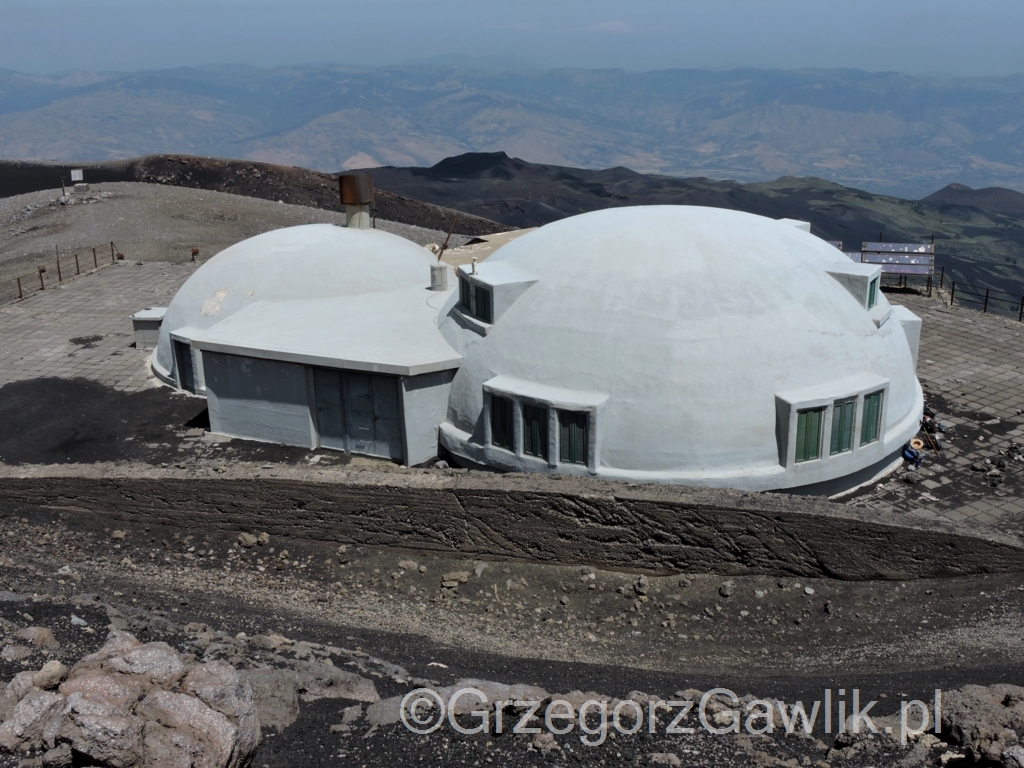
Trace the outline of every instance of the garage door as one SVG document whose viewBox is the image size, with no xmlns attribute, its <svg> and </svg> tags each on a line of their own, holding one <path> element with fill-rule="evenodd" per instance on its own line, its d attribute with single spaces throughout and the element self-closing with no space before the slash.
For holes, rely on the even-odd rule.
<svg viewBox="0 0 1024 768">
<path fill-rule="evenodd" d="M 397 377 L 317 368 L 313 370 L 320 445 L 329 448 L 403 461 Z"/>
</svg>

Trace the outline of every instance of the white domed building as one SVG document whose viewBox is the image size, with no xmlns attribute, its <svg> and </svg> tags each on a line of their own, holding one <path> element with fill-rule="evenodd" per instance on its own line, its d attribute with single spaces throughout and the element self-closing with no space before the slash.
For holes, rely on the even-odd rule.
<svg viewBox="0 0 1024 768">
<path fill-rule="evenodd" d="M 429 291 L 430 252 L 385 232 L 315 225 L 269 233 L 228 248 L 197 271 L 168 308 L 152 367 L 166 381 L 187 387 L 190 352 L 194 390 L 209 397 L 211 430 L 232 435 L 381 455 L 414 465 L 441 453 L 462 466 L 759 490 L 786 489 L 831 494 L 866 481 L 895 464 L 903 445 L 917 432 L 924 400 L 915 373 L 920 320 L 904 308 L 891 306 L 879 289 L 880 267 L 851 262 L 844 254 L 797 225 L 728 210 L 680 206 L 607 209 L 555 222 L 503 245 L 481 264 L 459 266 L 449 291 Z"/>
</svg>

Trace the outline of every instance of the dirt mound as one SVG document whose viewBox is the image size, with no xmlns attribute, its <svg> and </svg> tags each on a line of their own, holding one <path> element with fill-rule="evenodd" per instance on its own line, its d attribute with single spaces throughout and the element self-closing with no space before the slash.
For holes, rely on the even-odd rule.
<svg viewBox="0 0 1024 768">
<path fill-rule="evenodd" d="M 338 191 L 337 176 L 299 168 L 246 161 L 174 155 L 156 155 L 131 160 L 94 163 L 53 164 L 10 161 L 0 161 L 0 197 L 8 197 L 43 190 L 59 188 L 62 181 L 70 185 L 70 171 L 74 168 L 83 168 L 86 182 L 143 182 L 218 191 L 244 196 L 334 211 L 342 211 Z M 447 232 L 455 212 L 436 205 L 421 202 L 378 189 L 372 211 L 378 218 Z M 476 216 L 461 212 L 455 233 L 474 236 L 506 231 L 510 227 Z"/>
</svg>

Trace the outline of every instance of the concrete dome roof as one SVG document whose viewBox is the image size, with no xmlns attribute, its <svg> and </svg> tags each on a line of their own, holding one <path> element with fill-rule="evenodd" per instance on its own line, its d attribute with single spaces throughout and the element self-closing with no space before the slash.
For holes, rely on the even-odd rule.
<svg viewBox="0 0 1024 768">
<path fill-rule="evenodd" d="M 601 461 L 589 472 L 612 478 L 664 481 L 752 488 L 791 487 L 845 475 L 878 460 L 880 450 L 896 450 L 916 431 L 922 400 L 912 353 L 900 320 L 874 321 L 890 309 L 882 293 L 872 314 L 829 271 L 850 270 L 852 262 L 836 248 L 788 223 L 724 209 L 682 206 L 603 209 L 549 224 L 501 248 L 479 267 L 479 280 L 533 282 L 505 308 L 495 307 L 493 324 L 483 334 L 461 322 L 453 299 L 440 329 L 466 359 L 453 382 L 447 421 L 442 427 L 441 442 L 457 456 L 507 469 L 546 471 L 540 461 L 493 450 L 482 442 L 485 383 L 497 380 L 507 388 L 525 387 L 527 397 L 602 402 L 597 436 Z M 839 397 L 852 388 L 868 389 L 886 380 L 883 427 L 888 430 L 875 450 L 819 463 L 814 473 L 781 466 L 777 435 L 777 395 L 798 390 Z"/>
<path fill-rule="evenodd" d="M 343 228 L 328 224 L 314 224 L 280 229 L 253 237 L 226 248 L 200 267 L 179 290 L 167 310 L 162 324 L 157 348 L 152 358 L 154 371 L 162 378 L 173 383 L 173 357 L 170 334 L 184 330 L 193 334 L 217 324 L 252 303 L 269 300 L 314 299 L 387 291 L 415 285 L 427 285 L 429 278 L 428 266 L 434 258 L 425 249 L 401 237 L 374 229 L 365 230 Z"/>
</svg>

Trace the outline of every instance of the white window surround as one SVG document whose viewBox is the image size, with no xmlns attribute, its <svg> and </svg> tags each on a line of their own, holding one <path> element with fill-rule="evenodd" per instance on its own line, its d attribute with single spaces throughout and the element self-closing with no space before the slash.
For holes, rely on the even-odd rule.
<svg viewBox="0 0 1024 768">
<path fill-rule="evenodd" d="M 863 456 L 865 452 L 872 454 L 877 453 L 880 460 L 887 425 L 886 418 L 889 384 L 888 380 L 872 374 L 864 374 L 843 380 L 776 394 L 776 433 L 779 451 L 779 463 L 788 470 L 814 474 L 820 472 L 823 463 L 839 461 L 855 461 Z M 798 411 L 824 407 L 825 411 L 822 423 L 821 446 L 819 458 L 795 462 Z M 834 403 L 855 398 L 853 449 L 830 456 L 829 445 L 832 428 Z M 878 434 L 880 438 L 864 446 L 860 444 L 861 431 L 863 423 L 864 397 L 879 391 L 883 392 Z"/>
<path fill-rule="evenodd" d="M 484 396 L 482 420 L 484 431 L 484 449 L 500 465 L 502 457 L 510 458 L 510 452 L 492 444 L 490 411 L 491 395 L 504 397 L 513 401 L 514 437 L 514 461 L 523 467 L 559 469 L 565 473 L 596 474 L 600 463 L 601 411 L 608 399 L 608 394 L 559 388 L 500 375 L 483 383 Z M 563 464 L 559 463 L 558 428 L 558 410 L 588 412 L 588 440 L 586 464 Z M 523 426 L 522 409 L 524 404 L 548 408 L 548 459 L 527 455 L 523 452 Z"/>
<path fill-rule="evenodd" d="M 858 303 L 867 311 L 878 308 L 881 295 L 881 266 L 876 264 L 866 264 L 850 262 L 828 266 L 827 273 L 843 286 Z M 868 303 L 871 282 L 878 280 L 876 291 L 876 303 L 874 307 L 869 308 Z M 876 326 L 882 324 L 876 320 Z"/>
<path fill-rule="evenodd" d="M 504 313 L 537 279 L 504 262 L 477 263 L 475 273 L 470 265 L 459 265 L 458 270 L 458 277 L 467 280 L 471 287 L 480 286 L 490 291 L 492 324 L 498 321 Z M 489 327 L 489 325 L 475 318 L 480 325 Z M 467 312 L 459 312 L 464 317 L 471 318 Z"/>
</svg>

